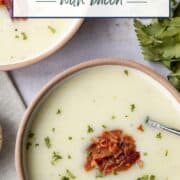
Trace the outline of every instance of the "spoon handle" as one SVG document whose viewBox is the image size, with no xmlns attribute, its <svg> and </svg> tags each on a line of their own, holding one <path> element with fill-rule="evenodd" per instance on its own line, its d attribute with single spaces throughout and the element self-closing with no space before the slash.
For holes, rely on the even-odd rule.
<svg viewBox="0 0 180 180">
<path fill-rule="evenodd" d="M 176 135 L 180 136 L 180 130 L 170 127 L 164 125 L 156 121 L 152 120 L 148 117 L 147 117 L 145 121 L 145 123 L 151 127 L 158 129 L 162 129 L 163 130 L 171 133 Z"/>
<path fill-rule="evenodd" d="M 161 124 L 160 127 L 161 129 L 166 131 L 177 135 L 180 136 L 180 130 L 173 128 L 165 126 Z"/>
</svg>

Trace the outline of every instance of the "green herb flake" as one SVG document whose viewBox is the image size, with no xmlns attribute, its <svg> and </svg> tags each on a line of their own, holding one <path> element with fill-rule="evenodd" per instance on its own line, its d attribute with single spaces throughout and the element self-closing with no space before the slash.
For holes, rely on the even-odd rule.
<svg viewBox="0 0 180 180">
<path fill-rule="evenodd" d="M 137 178 L 137 180 L 155 180 L 156 179 L 155 175 L 144 175 L 142 176 Z"/>
<path fill-rule="evenodd" d="M 19 35 L 15 35 L 15 38 L 18 39 L 20 38 Z"/>
<path fill-rule="evenodd" d="M 55 132 L 55 128 L 52 128 L 52 132 Z"/>
<path fill-rule="evenodd" d="M 146 156 L 149 154 L 146 152 L 144 152 L 143 155 Z"/>
<path fill-rule="evenodd" d="M 149 180 L 155 180 L 156 179 L 155 175 L 150 175 L 150 176 Z"/>
<path fill-rule="evenodd" d="M 142 176 L 137 178 L 137 180 L 149 180 L 149 175 L 144 175 Z"/>
<path fill-rule="evenodd" d="M 150 117 L 148 115 L 145 120 L 145 122 L 147 125 L 150 119 Z"/>
<path fill-rule="evenodd" d="M 103 173 L 99 172 L 96 173 L 96 178 L 100 178 L 104 177 Z"/>
<path fill-rule="evenodd" d="M 26 150 L 30 150 L 29 149 L 32 145 L 32 143 L 31 142 L 27 142 L 26 146 Z"/>
<path fill-rule="evenodd" d="M 62 112 L 61 108 L 60 110 L 59 108 L 56 113 L 57 114 L 61 114 Z"/>
<path fill-rule="evenodd" d="M 68 155 L 68 159 L 72 159 L 72 156 L 70 155 Z"/>
<path fill-rule="evenodd" d="M 136 108 L 135 104 L 131 104 L 130 106 L 131 112 L 134 112 Z"/>
<path fill-rule="evenodd" d="M 37 143 L 36 142 L 35 147 L 39 147 L 39 144 Z"/>
<path fill-rule="evenodd" d="M 167 157 L 169 152 L 168 151 L 167 149 L 165 152 L 165 156 Z"/>
<path fill-rule="evenodd" d="M 70 170 L 66 169 L 66 175 L 71 179 L 76 179 L 76 177 Z"/>
<path fill-rule="evenodd" d="M 128 70 L 124 70 L 124 73 L 127 77 L 129 75 L 129 71 Z"/>
<path fill-rule="evenodd" d="M 89 133 L 93 133 L 94 131 L 94 130 L 89 124 L 88 127 L 87 132 Z"/>
<path fill-rule="evenodd" d="M 68 140 L 72 140 L 72 137 L 70 136 L 69 135 Z"/>
<path fill-rule="evenodd" d="M 62 159 L 62 156 L 58 153 L 60 152 L 56 152 L 54 151 L 52 155 L 52 157 L 51 164 L 54 165 L 61 159 Z"/>
<path fill-rule="evenodd" d="M 23 40 L 27 40 L 28 38 L 27 34 L 25 32 L 21 32 L 21 35 Z"/>
<path fill-rule="evenodd" d="M 102 125 L 103 130 L 104 129 L 107 129 L 107 126 L 106 125 Z"/>
<path fill-rule="evenodd" d="M 30 139 L 34 137 L 35 135 L 35 134 L 31 132 L 28 134 L 28 138 L 30 138 Z"/>
<path fill-rule="evenodd" d="M 46 144 L 47 148 L 51 148 L 52 144 L 51 146 L 51 141 L 49 137 L 45 137 L 47 138 L 44 138 L 45 146 Z"/>
<path fill-rule="evenodd" d="M 116 118 L 115 114 L 114 116 L 113 114 L 111 117 L 112 120 L 115 120 Z"/>
<path fill-rule="evenodd" d="M 65 176 L 64 176 L 60 179 L 63 180 L 70 180 L 70 178 Z"/>
<path fill-rule="evenodd" d="M 160 132 L 156 134 L 156 138 L 159 139 L 163 138 L 162 137 L 162 136 L 161 132 Z"/>
<path fill-rule="evenodd" d="M 48 28 L 51 33 L 54 34 L 56 33 L 56 29 L 53 27 L 49 25 Z"/>
</svg>

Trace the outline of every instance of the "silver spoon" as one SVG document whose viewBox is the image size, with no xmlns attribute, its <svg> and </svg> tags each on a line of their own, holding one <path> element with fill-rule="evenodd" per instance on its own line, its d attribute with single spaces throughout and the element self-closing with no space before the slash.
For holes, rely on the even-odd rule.
<svg viewBox="0 0 180 180">
<path fill-rule="evenodd" d="M 173 134 L 175 134 L 179 136 L 180 136 L 180 130 L 170 127 L 164 125 L 156 121 L 152 120 L 148 117 L 147 117 L 145 121 L 145 124 L 149 125 L 149 126 L 157 129 L 161 129 L 165 131 L 169 132 Z"/>
</svg>

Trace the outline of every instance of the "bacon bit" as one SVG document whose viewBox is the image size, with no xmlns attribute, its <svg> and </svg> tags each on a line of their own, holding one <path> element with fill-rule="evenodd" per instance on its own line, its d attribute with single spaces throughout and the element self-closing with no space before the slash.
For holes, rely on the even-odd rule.
<svg viewBox="0 0 180 180">
<path fill-rule="evenodd" d="M 110 131 L 106 131 L 100 136 L 93 139 L 92 138 L 92 143 L 87 149 L 88 154 L 85 165 L 84 166 L 85 170 L 88 171 L 92 170 L 93 168 L 97 168 L 100 172 L 106 175 L 120 171 L 126 170 L 128 169 L 140 159 L 140 153 L 136 151 L 136 149 L 135 140 L 131 136 L 124 134 L 122 130 L 114 130 Z"/>
<path fill-rule="evenodd" d="M 4 0 L 0 0 L 0 5 L 3 5 L 4 4 Z"/>
<path fill-rule="evenodd" d="M 138 160 L 137 163 L 138 167 L 142 169 L 144 166 L 144 162 L 142 160 Z"/>
<path fill-rule="evenodd" d="M 137 127 L 137 128 L 139 131 L 144 132 L 144 128 L 142 124 Z"/>
</svg>

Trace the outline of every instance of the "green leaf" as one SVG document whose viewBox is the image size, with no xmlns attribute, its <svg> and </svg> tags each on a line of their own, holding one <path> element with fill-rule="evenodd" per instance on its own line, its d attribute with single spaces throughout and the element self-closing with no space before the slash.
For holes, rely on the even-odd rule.
<svg viewBox="0 0 180 180">
<path fill-rule="evenodd" d="M 180 92 L 180 2 L 177 2 L 174 0 L 171 1 L 172 5 L 172 18 L 162 19 L 158 19 L 154 20 L 148 25 L 143 24 L 142 22 L 136 19 L 134 22 L 135 29 L 137 36 L 138 40 L 139 40 L 143 55 L 144 55 L 144 59 L 151 61 L 159 62 L 171 71 L 170 76 L 169 74 L 168 78 L 172 85 L 174 85 Z"/>
</svg>

